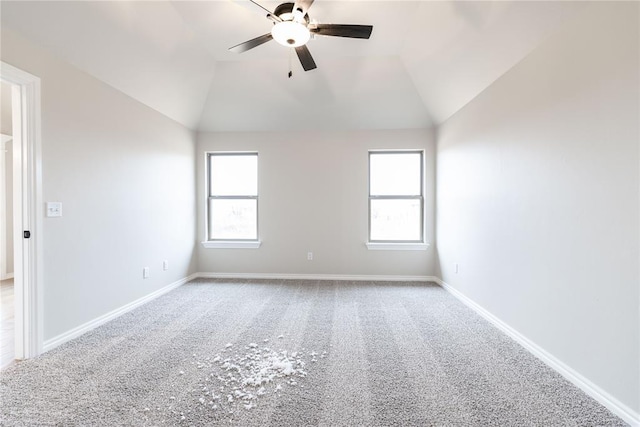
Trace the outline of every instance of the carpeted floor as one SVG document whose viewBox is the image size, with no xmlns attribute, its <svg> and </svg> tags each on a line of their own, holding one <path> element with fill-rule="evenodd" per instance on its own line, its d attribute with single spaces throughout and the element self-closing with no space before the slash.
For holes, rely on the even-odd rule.
<svg viewBox="0 0 640 427">
<path fill-rule="evenodd" d="M 260 280 L 197 280 L 35 359 L 16 364 L 0 374 L 0 426 L 59 425 L 63 426 L 176 425 L 305 426 L 309 425 L 408 426 L 619 426 L 625 424 L 435 284 Z M 252 387 L 258 375 L 263 383 Z"/>
</svg>

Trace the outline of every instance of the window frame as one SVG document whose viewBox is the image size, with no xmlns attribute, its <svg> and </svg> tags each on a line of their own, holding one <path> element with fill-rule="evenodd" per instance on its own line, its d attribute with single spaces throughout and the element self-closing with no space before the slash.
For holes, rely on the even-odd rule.
<svg viewBox="0 0 640 427">
<path fill-rule="evenodd" d="M 258 169 L 258 162 L 259 156 L 257 151 L 213 151 L 211 152 L 206 152 L 205 163 L 206 182 L 205 225 L 205 234 L 206 240 L 202 242 L 203 246 L 207 248 L 258 248 L 261 243 L 259 239 L 259 180 L 256 184 L 256 195 L 232 195 L 216 196 L 211 194 L 212 183 L 211 162 L 212 157 L 217 156 L 256 156 L 256 169 Z M 211 218 L 210 220 L 211 211 L 210 204 L 211 200 L 255 200 L 256 204 L 256 238 L 247 239 L 212 238 L 210 227 Z"/>
<path fill-rule="evenodd" d="M 429 246 L 425 241 L 425 199 L 424 195 L 425 187 L 425 151 L 421 149 L 388 149 L 384 150 L 368 150 L 368 228 L 367 245 L 369 249 L 381 249 L 385 250 L 390 249 L 424 250 Z M 372 156 L 377 154 L 419 154 L 420 158 L 420 195 L 371 195 L 371 160 Z M 371 240 L 372 217 L 372 200 L 420 200 L 420 239 L 416 240 Z"/>
</svg>

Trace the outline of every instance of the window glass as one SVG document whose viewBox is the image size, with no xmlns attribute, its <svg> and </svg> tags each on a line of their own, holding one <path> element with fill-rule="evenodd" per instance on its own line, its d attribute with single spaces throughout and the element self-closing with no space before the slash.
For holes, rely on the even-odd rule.
<svg viewBox="0 0 640 427">
<path fill-rule="evenodd" d="M 207 207 L 208 223 L 208 240 L 258 240 L 258 187 L 257 176 L 258 158 L 257 153 L 209 153 L 208 158 L 208 185 L 209 191 Z"/>
<path fill-rule="evenodd" d="M 424 209 L 423 188 L 423 151 L 387 151 L 381 152 L 371 151 L 369 157 L 369 242 L 423 242 Z"/>
<path fill-rule="evenodd" d="M 210 188 L 210 195 L 219 196 L 236 196 L 240 195 L 251 196 L 257 196 L 257 155 L 212 155 L 210 158 L 210 171 L 211 175 Z"/>
<path fill-rule="evenodd" d="M 420 200 L 414 199 L 401 199 L 397 200 L 383 199 L 371 200 L 371 234 L 370 239 L 374 241 L 417 241 L 421 240 L 421 217 Z"/>
<path fill-rule="evenodd" d="M 411 153 L 388 153 L 372 154 L 370 158 L 370 195 L 421 195 L 421 153 Z"/>
<path fill-rule="evenodd" d="M 212 237 L 216 239 L 232 240 L 237 239 L 257 239 L 257 200 L 245 199 L 210 199 L 209 204 L 210 218 L 209 229 Z"/>
</svg>

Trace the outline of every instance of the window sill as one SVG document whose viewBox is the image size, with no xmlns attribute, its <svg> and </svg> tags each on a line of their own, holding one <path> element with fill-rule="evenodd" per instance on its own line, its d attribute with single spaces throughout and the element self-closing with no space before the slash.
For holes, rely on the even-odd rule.
<svg viewBox="0 0 640 427">
<path fill-rule="evenodd" d="M 425 251 L 429 248 L 430 244 L 428 243 L 373 243 L 369 242 L 365 244 L 369 250 L 393 250 L 416 251 Z"/>
<path fill-rule="evenodd" d="M 256 249 L 260 247 L 262 241 L 203 241 L 201 243 L 204 248 L 217 249 Z"/>
</svg>

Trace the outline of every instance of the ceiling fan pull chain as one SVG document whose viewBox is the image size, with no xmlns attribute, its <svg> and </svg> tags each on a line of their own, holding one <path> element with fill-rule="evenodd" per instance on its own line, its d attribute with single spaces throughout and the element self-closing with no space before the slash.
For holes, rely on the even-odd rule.
<svg viewBox="0 0 640 427">
<path fill-rule="evenodd" d="M 289 67 L 288 78 L 291 78 L 292 76 L 292 53 L 293 49 L 291 48 L 289 51 L 288 60 L 289 58 Z"/>
</svg>

